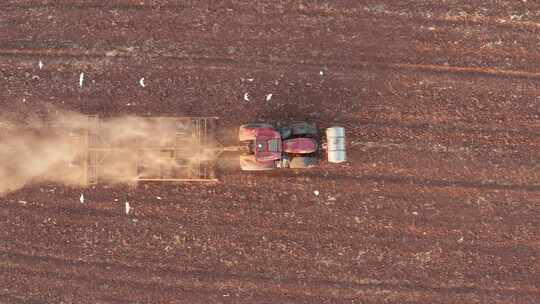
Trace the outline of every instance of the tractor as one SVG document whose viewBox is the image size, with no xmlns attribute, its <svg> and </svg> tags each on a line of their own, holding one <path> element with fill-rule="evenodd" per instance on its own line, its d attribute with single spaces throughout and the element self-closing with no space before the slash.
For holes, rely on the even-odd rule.
<svg viewBox="0 0 540 304">
<path fill-rule="evenodd" d="M 239 139 L 247 148 L 247 152 L 240 156 L 240 165 L 242 170 L 247 171 L 256 171 L 271 170 L 277 168 L 290 168 L 297 169 L 314 167 L 318 165 L 322 157 L 323 151 L 327 151 L 328 161 L 334 163 L 340 163 L 346 161 L 345 152 L 344 128 L 340 127 L 333 127 L 326 129 L 326 136 L 327 142 L 322 142 L 319 130 L 316 125 L 305 122 L 297 122 L 283 127 L 276 127 L 267 123 L 251 123 L 240 126 L 239 131 Z"/>
<path fill-rule="evenodd" d="M 215 165 L 227 163 L 218 160 L 224 152 L 235 152 L 235 164 L 237 159 L 236 153 L 240 152 L 240 166 L 243 171 L 259 171 L 280 168 L 308 168 L 317 166 L 325 153 L 329 163 L 340 163 L 346 161 L 345 148 L 345 128 L 335 126 L 326 129 L 326 138 L 322 140 L 321 131 L 314 124 L 299 122 L 277 127 L 267 123 L 249 123 L 239 127 L 239 138 L 241 145 L 222 145 L 218 131 L 218 117 L 129 117 L 130 132 L 125 135 L 117 128 L 112 128 L 110 121 L 101 119 L 95 115 L 89 115 L 82 124 L 73 124 L 68 121 L 62 123 L 61 127 L 70 130 L 70 137 L 77 148 L 76 159 L 65 166 L 84 169 L 76 172 L 87 185 L 95 185 L 101 181 L 120 180 L 139 182 L 218 182 L 218 169 Z"/>
</svg>

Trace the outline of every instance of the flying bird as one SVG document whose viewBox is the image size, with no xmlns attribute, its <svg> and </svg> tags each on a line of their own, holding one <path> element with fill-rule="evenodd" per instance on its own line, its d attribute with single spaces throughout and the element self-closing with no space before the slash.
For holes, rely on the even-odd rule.
<svg viewBox="0 0 540 304">
<path fill-rule="evenodd" d="M 84 80 L 84 73 L 80 73 L 79 82 L 79 87 L 82 88 Z"/>
</svg>

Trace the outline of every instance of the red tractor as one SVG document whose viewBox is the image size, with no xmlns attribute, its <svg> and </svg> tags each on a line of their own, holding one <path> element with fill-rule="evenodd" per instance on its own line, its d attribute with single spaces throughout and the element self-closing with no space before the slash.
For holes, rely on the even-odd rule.
<svg viewBox="0 0 540 304">
<path fill-rule="evenodd" d="M 239 140 L 247 145 L 249 152 L 240 156 L 240 163 L 242 170 L 249 171 L 253 171 L 270 170 L 276 168 L 309 168 L 317 165 L 325 148 L 327 151 L 329 162 L 338 163 L 345 161 L 345 150 L 344 129 L 341 127 L 331 127 L 326 130 L 327 141 L 326 145 L 321 141 L 319 131 L 315 125 L 304 122 L 298 122 L 285 127 L 276 128 L 270 124 L 264 123 L 253 123 L 242 125 L 239 129 Z"/>
</svg>

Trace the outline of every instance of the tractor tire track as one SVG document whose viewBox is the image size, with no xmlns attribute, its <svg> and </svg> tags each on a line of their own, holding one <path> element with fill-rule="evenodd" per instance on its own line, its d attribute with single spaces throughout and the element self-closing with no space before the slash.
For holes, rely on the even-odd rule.
<svg viewBox="0 0 540 304">
<path fill-rule="evenodd" d="M 220 290 L 219 294 L 229 292 L 233 293 L 237 289 L 253 294 L 258 292 L 261 298 L 286 294 L 295 298 L 302 298 L 306 297 L 319 299 L 327 297 L 338 299 L 354 299 L 360 294 L 364 295 L 375 294 L 381 292 L 395 292 L 407 297 L 414 296 L 419 292 L 431 296 L 439 293 L 450 295 L 474 295 L 491 296 L 495 294 L 510 297 L 525 297 L 538 296 L 538 291 L 526 288 L 493 288 L 485 289 L 472 286 L 436 286 L 418 285 L 405 282 L 384 282 L 367 279 L 360 279 L 366 283 L 290 278 L 281 278 L 277 280 L 262 276 L 248 276 L 229 274 L 198 272 L 180 272 L 170 269 L 150 269 L 116 264 L 104 266 L 99 263 L 61 259 L 53 257 L 32 256 L 2 252 L 3 259 L 2 266 L 4 272 L 15 271 L 29 276 L 60 279 L 65 279 L 69 277 L 81 283 L 86 282 L 92 277 L 93 284 L 100 285 L 104 283 L 118 287 L 125 286 L 135 287 L 139 291 L 164 290 L 172 295 L 176 292 L 211 293 L 211 291 Z M 153 275 L 152 281 L 144 278 L 149 275 Z M 78 273 L 91 273 L 91 275 L 78 275 Z M 50 269 L 51 264 L 55 266 L 56 271 Z M 58 271 L 65 267 L 67 271 Z"/>
<path fill-rule="evenodd" d="M 299 68 L 305 71 L 319 71 L 321 66 L 335 69 L 331 74 L 343 77 L 351 77 L 350 73 L 356 72 L 369 68 L 385 69 L 398 71 L 402 70 L 436 74 L 450 74 L 477 77 L 485 77 L 507 79 L 525 79 L 540 80 L 540 72 L 533 72 L 522 70 L 501 69 L 486 67 L 471 67 L 416 63 L 402 63 L 383 60 L 389 60 L 375 57 L 367 60 L 344 64 L 340 62 L 329 61 L 325 62 L 312 62 L 304 60 L 300 62 L 281 59 L 275 59 L 271 61 L 259 59 L 255 60 L 244 59 L 239 61 L 231 57 L 193 56 L 180 56 L 172 54 L 146 55 L 139 53 L 128 53 L 119 51 L 75 50 L 67 49 L 63 50 L 55 49 L 41 50 L 21 49 L 0 49 L 0 56 L 16 58 L 40 57 L 71 58 L 81 59 L 123 58 L 133 58 L 139 60 L 143 58 L 155 58 L 196 63 L 201 62 L 202 64 L 182 66 L 187 69 L 195 69 L 204 68 L 212 70 L 247 69 L 254 71 L 269 71 L 270 67 L 279 68 Z"/>
<path fill-rule="evenodd" d="M 378 18 L 382 17 L 394 20 L 400 20 L 409 22 L 442 24 L 450 26 L 455 26 L 456 24 L 473 25 L 489 25 L 508 29 L 519 28 L 540 29 L 540 23 L 531 21 L 512 20 L 506 16 L 496 17 L 473 15 L 434 15 L 427 13 L 410 10 L 387 10 L 381 11 L 377 10 L 373 10 L 366 6 L 348 9 L 331 9 L 324 7 L 319 8 L 301 7 L 295 10 L 287 10 L 283 12 L 284 14 L 299 15 L 328 19 L 341 17 L 352 19 L 365 17 L 369 16 Z M 26 10 L 31 9 L 49 9 L 51 8 L 65 10 L 104 9 L 127 10 L 182 10 L 187 8 L 187 4 L 174 4 L 166 1 L 162 4 L 134 4 L 129 1 L 112 1 L 109 3 L 86 1 L 81 2 L 73 1 L 69 3 L 49 2 L 34 2 L 10 3 L 2 5 L 0 7 L 10 11 Z M 236 6 L 237 10 L 242 7 Z"/>
<path fill-rule="evenodd" d="M 377 228 L 374 233 L 369 229 L 367 238 L 360 241 L 360 244 L 368 243 L 382 247 L 386 247 L 393 243 L 392 248 L 393 246 L 404 247 L 400 244 L 411 246 L 423 247 L 433 242 L 424 236 L 413 235 L 406 237 L 409 233 L 401 231 L 400 227 L 394 227 L 390 229 L 387 228 L 381 232 L 377 232 Z M 522 242 L 516 243 L 501 242 L 501 244 L 479 240 L 469 244 L 468 241 L 460 246 L 464 252 L 470 251 L 476 254 L 489 255 L 495 254 L 504 256 L 506 251 L 511 249 L 522 248 L 526 252 L 534 249 L 530 248 Z M 304 233 L 293 233 L 286 231 L 276 233 L 275 237 L 280 240 L 295 243 L 299 242 L 306 252 L 312 252 L 321 251 L 321 248 L 312 247 L 307 243 L 300 240 L 306 240 L 310 237 Z M 341 238 L 338 236 L 344 233 L 337 231 L 337 234 L 319 235 L 318 242 L 326 243 L 325 239 L 333 242 L 337 242 L 342 246 L 357 243 L 358 239 L 353 241 L 347 237 Z M 166 260 L 162 258 L 146 255 L 146 257 L 140 260 L 140 264 L 144 265 L 149 262 L 160 264 Z M 247 231 L 242 231 L 239 236 L 243 238 L 250 236 L 256 238 L 260 229 L 250 229 Z M 219 229 L 222 233 L 232 235 L 238 235 L 238 231 L 233 226 L 232 230 L 226 226 Z M 18 243 L 9 245 L 14 248 L 35 247 L 33 244 Z M 270 239 L 274 239 L 271 235 L 275 233 L 275 229 L 265 229 L 261 232 Z M 174 223 L 166 222 L 159 220 L 162 224 L 162 229 L 167 229 L 167 226 L 171 225 L 171 230 L 178 226 Z M 455 241 L 441 242 L 441 246 L 452 248 Z M 396 232 L 404 237 L 397 244 L 395 238 Z M 54 220 L 60 223 L 67 222 L 58 217 Z M 138 261 L 140 259 L 135 254 L 130 260 Z M 78 225 L 92 226 L 92 223 L 84 224 L 77 221 Z M 47 251 L 48 249 L 39 249 L 35 248 L 34 251 Z M 498 273 L 493 273 L 492 277 L 498 277 Z M 504 275 L 499 279 L 504 281 Z M 68 236 L 72 233 L 65 232 Z M 211 226 L 216 227 L 215 222 Z M 420 230 L 415 233 L 417 234 L 423 230 Z M 203 231 L 202 235 L 207 234 Z M 447 235 L 444 239 L 448 239 Z M 63 225 L 61 224 L 58 229 Z M 406 229 L 410 231 L 410 228 Z"/>
<path fill-rule="evenodd" d="M 288 221 L 280 222 L 273 222 L 257 221 L 256 218 L 276 210 L 275 206 L 257 206 L 249 208 L 249 203 L 246 207 L 238 206 L 236 212 L 230 212 L 230 207 L 226 205 L 217 205 L 205 207 L 199 206 L 201 213 L 209 211 L 215 214 L 226 215 L 214 218 L 207 216 L 203 219 L 198 219 L 198 213 L 191 215 L 189 209 L 197 206 L 197 204 L 184 204 L 172 203 L 168 206 L 154 204 L 144 201 L 138 202 L 137 212 L 134 216 L 138 221 L 157 222 L 173 226 L 181 225 L 183 227 L 196 226 L 203 222 L 222 231 L 249 227 L 248 235 L 264 235 L 271 233 L 277 236 L 296 236 L 300 239 L 314 230 L 330 235 L 334 233 L 346 232 L 351 235 L 360 236 L 368 236 L 371 232 L 365 231 L 366 227 L 360 226 L 356 228 L 343 222 L 338 222 L 325 226 L 317 225 L 317 216 L 314 215 L 302 220 L 301 224 Z M 133 217 L 126 217 L 120 207 L 115 210 L 107 210 L 90 207 L 50 206 L 46 202 L 40 205 L 22 205 L 18 203 L 8 203 L 3 205 L 4 217 L 11 218 L 7 212 L 24 215 L 37 220 L 49 217 L 65 223 L 75 223 L 79 225 L 91 225 L 96 222 L 129 222 Z M 453 234 L 457 236 L 464 230 L 455 230 L 451 228 L 443 228 L 439 224 L 431 226 L 409 228 L 411 224 L 400 224 L 395 222 L 390 226 L 373 221 L 369 223 L 371 229 L 376 228 L 378 237 L 385 241 L 391 239 L 392 235 L 398 233 L 415 237 L 425 236 L 430 234 L 435 236 Z M 346 205 L 339 205 L 340 209 L 331 209 L 332 215 L 342 218 L 351 218 L 350 211 L 351 207 L 364 212 L 363 204 L 357 201 Z M 306 209 L 306 203 L 282 210 L 277 209 L 284 214 L 291 210 L 297 209 L 296 216 L 307 217 L 315 208 L 323 209 L 319 206 L 310 206 Z M 429 197 L 423 199 L 411 196 L 393 196 L 393 201 L 397 204 L 407 204 L 410 200 L 414 199 L 418 205 L 428 203 L 434 199 Z M 374 205 L 378 194 L 366 194 L 362 188 L 349 194 L 351 197 L 364 192 L 364 200 Z M 506 243 L 518 245 L 528 244 L 528 242 L 506 240 L 502 242 L 492 242 L 492 244 L 502 244 Z M 536 215 L 532 214 L 528 217 L 524 214 L 520 214 L 520 219 L 530 221 L 536 219 Z M 504 225 L 509 228 L 518 227 L 524 223 Z M 239 215 L 241 209 L 243 213 L 252 212 L 247 218 Z M 447 202 L 456 201 L 454 197 L 448 195 Z M 335 240 L 347 241 L 349 237 L 339 237 Z M 468 224 L 474 224 L 476 220 L 474 216 Z M 366 211 L 375 212 L 371 206 Z M 179 207 L 184 210 L 177 215 Z M 534 202 L 530 200 L 529 204 L 532 208 Z M 393 233 L 386 236 L 379 233 Z M 493 225 L 499 225 L 494 220 Z M 505 193 L 503 197 L 507 197 L 508 193 Z M 539 245 L 531 242 L 530 245 Z M 259 224 L 253 226 L 253 222 Z M 279 224 L 273 227 L 274 223 Z"/>
</svg>

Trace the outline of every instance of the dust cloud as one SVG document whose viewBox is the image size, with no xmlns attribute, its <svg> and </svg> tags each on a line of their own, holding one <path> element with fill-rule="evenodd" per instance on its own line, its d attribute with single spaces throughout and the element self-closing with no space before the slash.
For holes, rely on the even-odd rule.
<svg viewBox="0 0 540 304">
<path fill-rule="evenodd" d="M 180 118 L 149 118 L 133 116 L 127 116 L 110 119 L 97 120 L 89 116 L 76 113 L 58 113 L 38 120 L 34 118 L 23 122 L 0 118 L 0 194 L 4 194 L 35 182 L 52 182 L 76 186 L 83 186 L 93 182 L 129 183 L 138 178 L 153 179 L 193 176 L 193 167 L 199 168 L 199 164 L 213 161 L 219 156 L 213 142 L 200 141 L 194 130 L 195 126 Z"/>
</svg>

